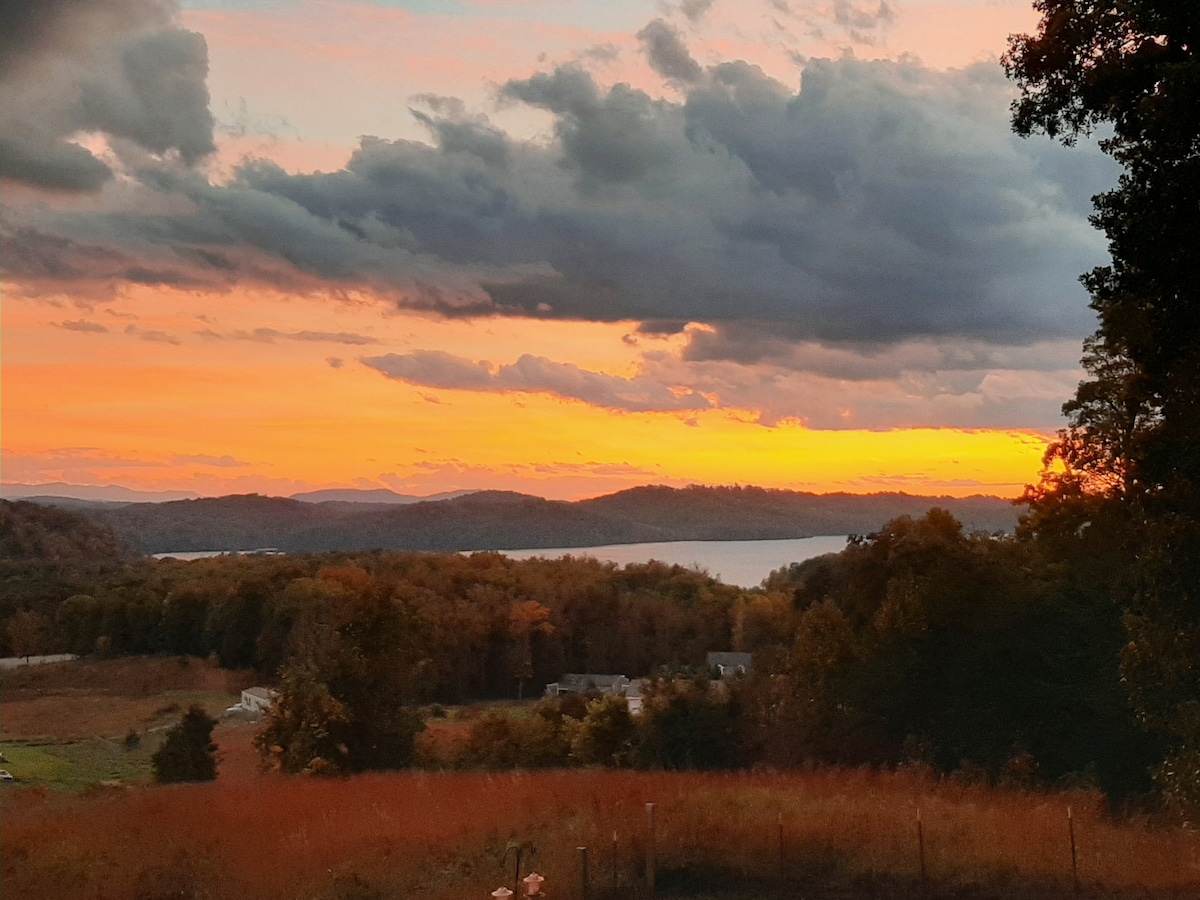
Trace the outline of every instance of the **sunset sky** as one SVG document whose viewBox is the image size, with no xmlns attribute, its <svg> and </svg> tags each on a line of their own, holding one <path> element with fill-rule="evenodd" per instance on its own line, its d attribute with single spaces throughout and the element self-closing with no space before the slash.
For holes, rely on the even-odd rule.
<svg viewBox="0 0 1200 900">
<path fill-rule="evenodd" d="M 60 482 L 206 495 L 384 487 L 408 494 L 495 487 L 572 500 L 646 483 L 754 484 L 803 490 L 1015 495 L 1036 476 L 1042 451 L 1079 379 L 1080 340 L 1095 327 L 1077 275 L 1106 260 L 1104 240 L 1087 222 L 1091 196 L 1116 182 L 1116 168 L 1088 142 L 1070 149 L 1010 134 L 1007 109 L 1014 92 L 997 63 L 1009 33 L 1036 27 L 1028 0 L 603 0 L 187 0 L 45 0 L 0 12 L 0 195 L 2 303 L 2 477 L 7 486 Z"/>
</svg>

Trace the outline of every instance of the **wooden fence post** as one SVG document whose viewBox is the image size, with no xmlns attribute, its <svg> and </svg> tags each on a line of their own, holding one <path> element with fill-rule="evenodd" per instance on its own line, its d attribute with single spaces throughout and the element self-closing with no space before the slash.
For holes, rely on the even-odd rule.
<svg viewBox="0 0 1200 900">
<path fill-rule="evenodd" d="M 582 846 L 577 848 L 580 854 L 581 860 L 581 888 L 582 900 L 590 900 L 590 883 L 588 857 L 588 848 Z"/>
<path fill-rule="evenodd" d="M 614 900 L 617 898 L 619 881 L 618 872 L 618 833 L 615 829 L 612 836 L 612 888 Z"/>
<path fill-rule="evenodd" d="M 785 879 L 785 854 L 784 831 L 784 824 L 783 813 L 779 812 L 777 817 L 778 835 L 778 869 L 779 883 L 782 890 Z"/>
<path fill-rule="evenodd" d="M 646 868 L 647 896 L 653 900 L 655 893 L 655 852 L 654 803 L 646 803 L 647 825 Z"/>
<path fill-rule="evenodd" d="M 1067 813 L 1070 842 L 1073 883 L 1073 889 L 1075 894 L 1079 894 L 1080 890 L 1080 883 L 1078 874 L 1077 859 L 1077 852 L 1073 819 L 1072 809 L 1069 804 L 1067 808 Z"/>
<path fill-rule="evenodd" d="M 916 808 L 916 818 L 918 842 L 921 888 L 923 898 L 928 896 L 927 876 L 923 830 L 923 826 L 920 808 Z"/>
</svg>

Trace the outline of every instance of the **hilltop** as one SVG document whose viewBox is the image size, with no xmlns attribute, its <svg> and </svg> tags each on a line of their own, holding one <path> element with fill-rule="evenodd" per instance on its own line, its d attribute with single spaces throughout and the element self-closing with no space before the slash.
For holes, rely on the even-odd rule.
<svg viewBox="0 0 1200 900">
<path fill-rule="evenodd" d="M 245 495 L 85 508 L 77 512 L 110 528 L 120 541 L 140 553 L 246 549 L 272 547 L 291 552 L 381 549 L 437 551 L 536 549 L 679 540 L 761 540 L 872 532 L 899 515 L 919 516 L 932 507 L 946 508 L 970 531 L 1012 531 L 1018 512 L 1009 500 L 984 496 L 957 498 L 888 493 L 866 495 L 813 493 L 746 487 L 686 487 L 645 486 L 583 501 L 554 501 L 511 491 L 481 491 L 445 499 L 403 503 L 327 501 Z"/>
</svg>

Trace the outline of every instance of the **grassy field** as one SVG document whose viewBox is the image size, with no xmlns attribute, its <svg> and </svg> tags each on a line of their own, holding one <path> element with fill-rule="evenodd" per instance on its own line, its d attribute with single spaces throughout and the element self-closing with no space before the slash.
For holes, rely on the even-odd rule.
<svg viewBox="0 0 1200 900">
<path fill-rule="evenodd" d="M 924 777 L 920 773 L 830 769 L 800 773 L 641 773 L 582 770 L 500 774 L 408 772 L 327 780 L 283 776 L 262 770 L 251 743 L 256 725 L 222 724 L 213 734 L 222 752 L 219 779 L 202 785 L 101 787 L 102 782 L 130 782 L 152 738 L 133 751 L 106 737 L 49 745 L 9 744 L 3 752 L 31 781 L 67 791 L 7 784 L 0 791 L 0 876 L 6 898 L 159 898 L 355 900 L 395 897 L 441 900 L 481 898 L 512 878 L 512 857 L 502 864 L 509 842 L 531 841 L 537 850 L 528 867 L 544 873 L 549 897 L 582 898 L 579 846 L 589 847 L 593 900 L 645 897 L 648 838 L 646 803 L 654 803 L 657 896 L 746 900 L 780 896 L 833 900 L 888 898 L 1046 900 L 1073 895 L 1067 804 L 1073 806 L 1082 897 L 1125 900 L 1200 898 L 1200 834 L 1107 815 L 1102 797 L 1092 793 L 1008 793 Z M 161 693 L 142 696 L 160 711 L 178 691 L 203 693 L 214 685 L 165 679 Z M 137 693 L 131 669 L 94 695 L 96 704 Z M 468 727 L 478 710 L 433 720 L 448 741 Z M 922 816 L 927 884 L 920 879 L 916 809 Z M 119 736 L 128 728 L 116 711 L 110 723 Z M 38 691 L 66 690 L 45 676 Z M 6 684 L 0 712 L 6 719 L 10 697 Z"/>
<path fill-rule="evenodd" d="M 147 658 L 100 661 L 83 661 L 22 668 L 4 672 L 0 679 L 0 750 L 8 761 L 4 765 L 22 785 L 64 790 L 80 790 L 112 782 L 135 783 L 149 780 L 151 756 L 161 742 L 163 733 L 179 720 L 182 711 L 195 702 L 216 716 L 236 700 L 241 688 L 251 683 L 249 674 L 224 671 L 201 660 L 185 658 Z M 131 733 L 137 740 L 125 742 Z"/>
</svg>

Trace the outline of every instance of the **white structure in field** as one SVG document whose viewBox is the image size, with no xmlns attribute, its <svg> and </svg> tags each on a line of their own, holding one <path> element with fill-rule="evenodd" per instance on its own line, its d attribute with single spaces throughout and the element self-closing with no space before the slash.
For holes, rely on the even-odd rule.
<svg viewBox="0 0 1200 900">
<path fill-rule="evenodd" d="M 240 705 L 247 710 L 264 713 L 270 709 L 278 695 L 276 691 L 266 688 L 257 686 L 248 688 L 242 691 Z"/>
<path fill-rule="evenodd" d="M 255 686 L 242 691 L 239 703 L 226 709 L 225 715 L 234 717 L 257 718 L 269 711 L 278 697 L 278 692 L 265 687 Z"/>
</svg>

